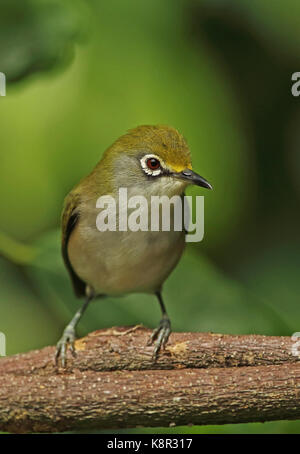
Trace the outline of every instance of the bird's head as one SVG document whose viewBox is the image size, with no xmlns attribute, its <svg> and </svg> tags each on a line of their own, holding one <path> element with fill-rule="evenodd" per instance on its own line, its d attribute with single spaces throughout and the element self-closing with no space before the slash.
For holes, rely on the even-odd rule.
<svg viewBox="0 0 300 454">
<path fill-rule="evenodd" d="M 212 186 L 202 177 L 192 170 L 190 151 L 184 138 L 177 130 L 171 127 L 161 125 L 151 126 L 143 125 L 128 131 L 128 133 L 120 137 L 105 153 L 102 161 L 105 166 L 109 166 L 115 182 L 118 186 L 142 188 L 151 194 L 156 193 L 171 195 L 172 194 L 181 194 L 189 184 L 201 186 L 212 190 Z"/>
</svg>

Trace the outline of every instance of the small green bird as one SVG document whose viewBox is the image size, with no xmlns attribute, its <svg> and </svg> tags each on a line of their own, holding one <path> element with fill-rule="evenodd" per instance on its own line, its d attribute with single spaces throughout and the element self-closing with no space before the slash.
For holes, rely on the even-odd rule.
<svg viewBox="0 0 300 454">
<path fill-rule="evenodd" d="M 85 298 L 85 302 L 66 327 L 57 345 L 56 363 L 60 357 L 62 366 L 65 367 L 67 346 L 75 356 L 75 327 L 92 299 L 98 297 L 122 295 L 133 293 L 149 293 L 157 296 L 162 312 L 162 318 L 159 325 L 153 332 L 149 342 L 155 342 L 154 359 L 167 342 L 171 331 L 171 326 L 161 294 L 163 284 L 180 259 L 185 245 L 185 231 L 183 226 L 179 232 L 172 228 L 168 231 L 159 230 L 135 231 L 118 228 L 114 230 L 99 231 L 96 222 L 99 211 L 97 201 L 100 196 L 108 195 L 117 200 L 120 188 L 127 188 L 128 198 L 137 195 L 144 196 L 151 208 L 151 196 L 182 196 L 186 187 L 192 184 L 212 189 L 211 185 L 203 178 L 192 171 L 190 151 L 182 135 L 172 127 L 158 125 L 154 126 L 140 126 L 131 130 L 113 143 L 105 152 L 102 158 L 91 173 L 81 181 L 66 197 L 62 215 L 62 255 L 72 281 L 76 295 Z M 174 219 L 174 209 L 170 212 Z"/>
</svg>

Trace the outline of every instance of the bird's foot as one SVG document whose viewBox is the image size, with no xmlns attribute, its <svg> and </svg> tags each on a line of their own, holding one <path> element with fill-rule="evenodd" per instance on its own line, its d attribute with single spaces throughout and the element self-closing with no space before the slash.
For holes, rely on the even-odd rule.
<svg viewBox="0 0 300 454">
<path fill-rule="evenodd" d="M 75 329 L 72 327 L 67 326 L 65 329 L 61 338 L 57 344 L 56 349 L 55 360 L 56 366 L 58 366 L 58 362 L 60 357 L 61 364 L 64 369 L 66 366 L 66 360 L 68 345 L 73 356 L 74 357 L 76 356 L 75 345 L 75 340 L 76 336 L 75 333 Z"/>
<path fill-rule="evenodd" d="M 156 340 L 153 355 L 153 359 L 156 360 L 161 349 L 161 348 L 165 348 L 165 346 L 167 342 L 171 332 L 171 323 L 169 318 L 167 317 L 163 317 L 160 322 L 158 327 L 154 330 L 148 342 L 148 345 L 152 345 Z"/>
</svg>

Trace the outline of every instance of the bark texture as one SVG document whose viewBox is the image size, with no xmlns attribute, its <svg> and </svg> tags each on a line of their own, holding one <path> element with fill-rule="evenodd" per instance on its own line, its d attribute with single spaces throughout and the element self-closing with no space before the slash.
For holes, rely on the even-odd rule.
<svg viewBox="0 0 300 454">
<path fill-rule="evenodd" d="M 155 363 L 152 358 L 153 346 L 146 346 L 151 331 L 139 326 L 131 328 L 114 328 L 104 331 L 97 331 L 76 341 L 77 358 L 69 358 L 66 370 L 54 365 L 55 346 L 0 359 L 0 430 L 12 432 L 55 432 L 80 429 L 126 428 L 141 426 L 161 426 L 195 424 L 218 424 L 300 418 L 300 361 L 292 352 L 296 342 L 286 337 L 270 337 L 254 335 L 238 336 L 204 333 L 172 333 L 166 350 L 162 352 Z"/>
</svg>

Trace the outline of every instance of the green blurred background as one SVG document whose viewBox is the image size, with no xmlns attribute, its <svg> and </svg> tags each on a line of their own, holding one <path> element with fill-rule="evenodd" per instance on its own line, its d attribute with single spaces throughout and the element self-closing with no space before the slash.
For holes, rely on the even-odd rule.
<svg viewBox="0 0 300 454">
<path fill-rule="evenodd" d="M 205 239 L 199 244 L 189 244 L 184 257 L 165 285 L 165 300 L 175 331 L 207 331 L 238 334 L 290 335 L 300 330 L 299 277 L 300 255 L 300 161 L 299 146 L 300 99 L 291 95 L 291 74 L 300 70 L 300 3 L 296 0 L 271 2 L 267 0 L 194 0 L 154 0 L 150 2 L 113 0 L 106 2 L 98 0 L 0 0 L 0 70 L 7 76 L 7 96 L 0 98 L 0 305 L 0 330 L 6 334 L 8 355 L 56 343 L 65 325 L 79 305 L 72 292 L 71 285 L 60 255 L 59 221 L 64 196 L 80 178 L 90 171 L 110 144 L 128 129 L 140 124 L 168 124 L 180 129 L 191 147 L 194 168 L 214 185 L 214 190 L 209 193 L 197 189 L 189 192 L 205 195 Z M 152 296 L 135 295 L 91 305 L 79 327 L 78 334 L 83 335 L 92 330 L 117 325 L 144 323 L 151 328 L 156 326 L 160 316 L 158 304 Z M 300 432 L 300 421 L 161 429 L 165 432 L 237 433 Z"/>
</svg>

